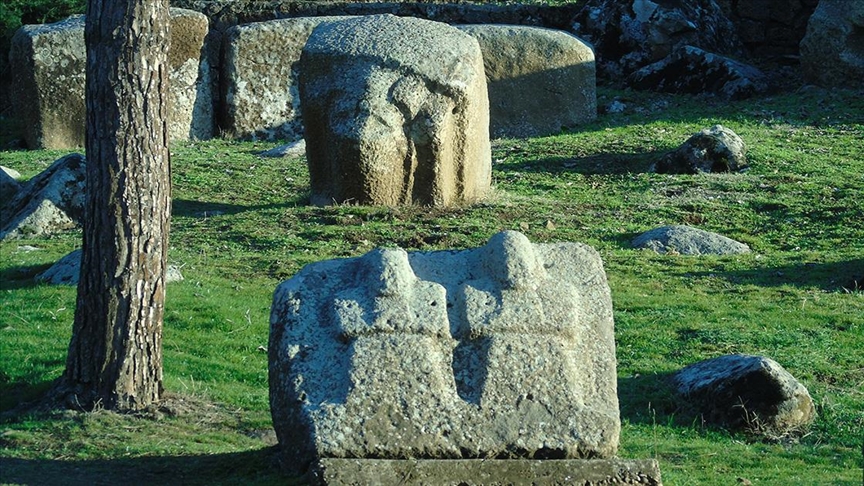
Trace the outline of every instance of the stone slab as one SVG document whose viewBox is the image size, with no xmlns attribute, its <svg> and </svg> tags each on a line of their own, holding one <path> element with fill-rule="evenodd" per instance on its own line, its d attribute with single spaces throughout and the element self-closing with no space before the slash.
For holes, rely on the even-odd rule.
<svg viewBox="0 0 864 486">
<path fill-rule="evenodd" d="M 580 460 L 388 460 L 366 459 L 328 459 L 319 459 L 309 477 L 312 484 L 336 485 L 362 484 L 437 485 L 497 485 L 512 484 L 551 485 L 568 484 L 597 486 L 611 484 L 662 485 L 659 466 L 656 460 L 598 459 Z"/>
</svg>

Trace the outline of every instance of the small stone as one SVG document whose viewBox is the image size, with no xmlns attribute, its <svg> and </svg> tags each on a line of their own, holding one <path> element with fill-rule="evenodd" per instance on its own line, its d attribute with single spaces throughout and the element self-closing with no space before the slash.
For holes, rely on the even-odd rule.
<svg viewBox="0 0 864 486">
<path fill-rule="evenodd" d="M 739 171 L 746 166 L 746 147 L 743 141 L 737 134 L 721 125 L 716 125 L 696 133 L 675 150 L 662 157 L 651 169 L 658 173 L 681 173 L 685 174 L 731 172 Z"/>
</svg>

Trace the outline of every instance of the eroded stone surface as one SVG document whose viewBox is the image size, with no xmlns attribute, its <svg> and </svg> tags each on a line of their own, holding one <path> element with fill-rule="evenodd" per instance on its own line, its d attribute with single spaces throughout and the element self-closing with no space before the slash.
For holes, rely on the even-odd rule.
<svg viewBox="0 0 864 486">
<path fill-rule="evenodd" d="M 474 250 L 407 253 L 400 249 L 376 249 L 363 257 L 310 264 L 276 290 L 271 316 L 270 355 L 271 411 L 286 463 L 301 469 L 317 458 L 556 458 L 611 457 L 617 448 L 620 425 L 618 413 L 611 299 L 601 261 L 595 250 L 577 243 L 532 244 L 521 233 L 505 232 L 494 236 L 486 246 Z"/>
<path fill-rule="evenodd" d="M 568 484 L 599 486 L 618 484 L 635 484 L 647 486 L 661 486 L 662 482 L 659 467 L 655 460 L 596 459 L 588 460 L 575 459 L 547 461 L 525 460 L 429 460 L 323 459 L 316 464 L 310 479 L 313 484 L 343 485 L 348 484 L 459 485 L 467 486 L 529 484 L 537 486 L 546 486 Z"/>
<path fill-rule="evenodd" d="M 226 135 L 233 138 L 259 140 L 296 140 L 303 136 L 303 127 L 298 90 L 298 64 L 302 50 L 314 28 L 323 23 L 344 19 L 340 17 L 305 17 L 301 18 L 275 20 L 239 25 L 230 29 L 226 33 L 223 69 L 224 86 L 223 127 Z"/>
<path fill-rule="evenodd" d="M 488 24 L 456 26 L 478 40 L 482 52 L 489 95 L 490 115 L 490 132 L 493 137 L 518 137 L 541 136 L 560 133 L 563 128 L 569 128 L 595 119 L 597 115 L 596 92 L 596 80 L 593 49 L 587 43 L 572 35 L 562 31 L 532 27 Z"/>
<path fill-rule="evenodd" d="M 642 248 L 649 249 L 661 254 L 670 253 L 686 255 L 725 255 L 747 253 L 751 252 L 749 246 L 718 234 L 687 226 L 673 225 L 653 229 L 642 234 L 634 239 L 632 243 L 635 248 Z"/>
<path fill-rule="evenodd" d="M 311 34 L 301 56 L 299 84 L 304 120 L 313 204 L 328 204 L 346 202 L 389 205 L 418 204 L 442 206 L 478 200 L 486 195 L 491 183 L 491 151 L 489 137 L 489 107 L 481 52 L 477 40 L 445 24 L 417 19 L 380 15 L 354 18 L 321 24 Z"/>
<path fill-rule="evenodd" d="M 85 99 L 86 50 L 84 42 L 85 16 L 77 15 L 56 23 L 24 26 L 14 35 L 10 52 L 10 64 L 13 75 L 13 105 L 23 121 L 26 142 L 30 148 L 63 149 L 83 147 L 85 142 L 86 113 Z M 208 19 L 201 13 L 171 8 L 171 47 L 168 54 L 170 70 L 169 103 L 170 108 L 169 132 L 173 140 L 202 139 L 211 137 L 213 132 L 213 81 L 211 77 L 211 67 L 214 52 L 209 52 L 205 43 L 208 27 Z"/>
<path fill-rule="evenodd" d="M 767 357 L 735 354 L 723 356 L 689 365 L 673 375 L 672 381 L 680 395 L 702 413 L 705 421 L 736 428 L 740 427 L 773 435 L 800 431 L 814 420 L 816 415 L 814 404 L 808 390 L 777 362 Z"/>
</svg>

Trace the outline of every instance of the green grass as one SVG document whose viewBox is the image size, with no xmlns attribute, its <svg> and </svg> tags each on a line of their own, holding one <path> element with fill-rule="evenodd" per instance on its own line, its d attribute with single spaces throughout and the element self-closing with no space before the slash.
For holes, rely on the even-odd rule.
<svg viewBox="0 0 864 486">
<path fill-rule="evenodd" d="M 22 482 L 31 477 L 116 481 L 119 469 L 155 483 L 173 480 L 195 484 L 278 483 L 269 424 L 265 351 L 271 291 L 309 262 L 357 255 L 384 244 L 424 250 L 478 246 L 500 229 L 518 229 L 535 241 L 581 241 L 597 247 L 604 259 L 614 301 L 622 422 L 621 457 L 659 459 L 666 485 L 737 484 L 738 477 L 756 484 L 861 484 L 864 397 L 864 292 L 856 286 L 864 277 L 864 97 L 860 92 L 812 90 L 726 104 L 703 98 L 600 90 L 600 105 L 620 98 L 629 109 L 557 137 L 494 141 L 494 196 L 480 205 L 448 209 L 341 206 L 322 208 L 308 206 L 308 175 L 303 159 L 262 159 L 255 154 L 276 144 L 211 141 L 173 146 L 174 211 L 170 260 L 181 267 L 185 280 L 168 286 L 164 336 L 166 388 L 174 398 L 162 410 L 140 415 L 53 413 L 7 414 L 0 426 L 0 482 Z M 2 242 L 0 253 L 0 409 L 7 410 L 39 396 L 62 371 L 71 328 L 76 289 L 33 284 L 32 277 L 78 245 L 79 234 L 44 239 Z M 689 363 L 730 353 L 763 354 L 778 361 L 808 387 L 817 405 L 818 419 L 801 438 L 769 441 L 704 425 L 669 395 L 663 378 Z M 689 176 L 648 173 L 650 163 L 700 129 L 718 123 L 733 129 L 748 145 L 749 170 L 743 173 Z M 661 256 L 630 248 L 629 241 L 641 232 L 663 224 L 689 224 L 747 242 L 755 253 L 732 257 Z M 0 163 L 30 177 L 41 171 L 62 152 L 0 152 Z"/>
</svg>

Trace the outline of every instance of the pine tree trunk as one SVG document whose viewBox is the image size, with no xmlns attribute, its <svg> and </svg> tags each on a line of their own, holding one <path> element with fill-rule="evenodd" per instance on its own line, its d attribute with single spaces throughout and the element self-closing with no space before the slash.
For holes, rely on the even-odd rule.
<svg viewBox="0 0 864 486">
<path fill-rule="evenodd" d="M 83 255 L 73 330 L 65 372 L 58 388 L 67 404 L 89 409 L 96 407 L 124 411 L 141 409 L 159 400 L 162 392 L 162 324 L 165 294 L 165 272 L 168 244 L 170 209 L 169 153 L 167 146 L 168 67 L 167 58 L 169 20 L 167 0 L 89 0 L 85 32 L 87 50 L 86 95 L 87 119 L 87 196 L 84 220 Z"/>
</svg>

